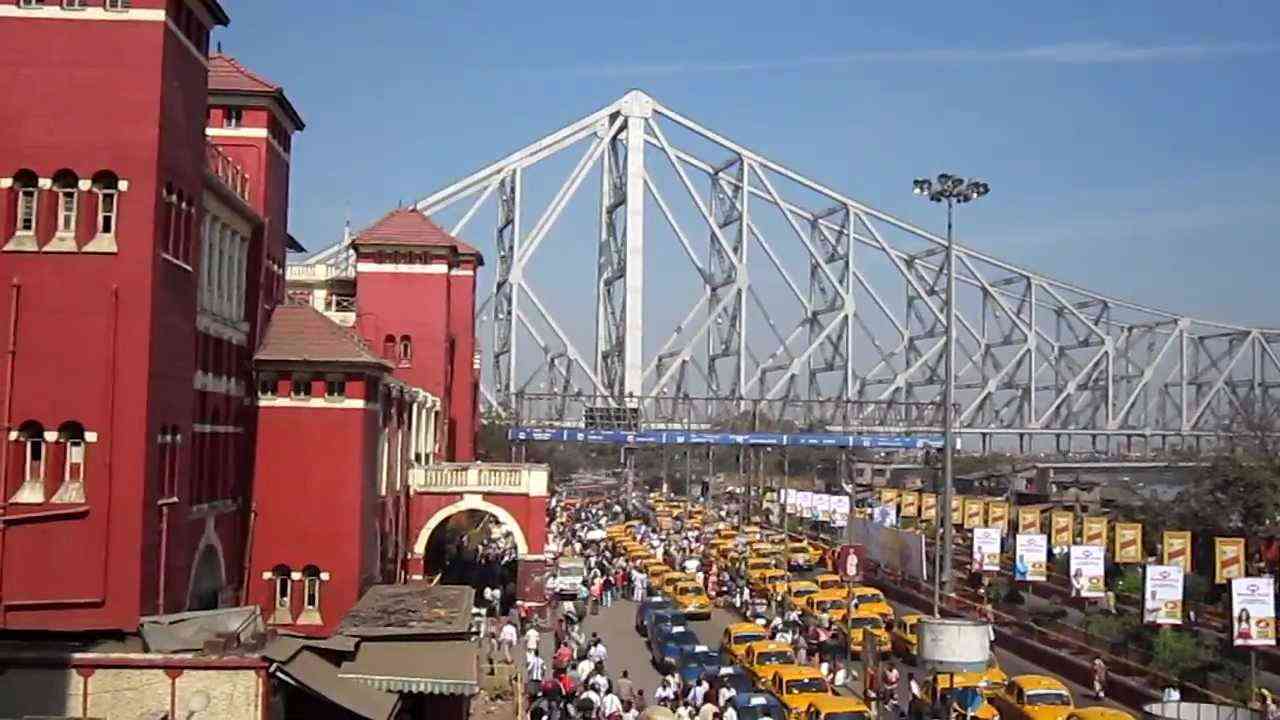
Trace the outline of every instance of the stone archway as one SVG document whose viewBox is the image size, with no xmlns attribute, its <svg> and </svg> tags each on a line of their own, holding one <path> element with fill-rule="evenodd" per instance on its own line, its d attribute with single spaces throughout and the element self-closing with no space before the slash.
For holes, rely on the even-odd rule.
<svg viewBox="0 0 1280 720">
<path fill-rule="evenodd" d="M 424 554 L 433 531 L 442 523 L 455 514 L 471 510 L 482 511 L 495 517 L 503 526 L 511 532 L 519 556 L 527 556 L 529 551 L 526 535 L 516 519 L 505 509 L 498 505 L 484 500 L 482 496 L 469 494 L 464 496 L 461 500 L 440 509 L 429 518 L 418 534 L 413 550 L 414 555 L 420 557 Z"/>
</svg>

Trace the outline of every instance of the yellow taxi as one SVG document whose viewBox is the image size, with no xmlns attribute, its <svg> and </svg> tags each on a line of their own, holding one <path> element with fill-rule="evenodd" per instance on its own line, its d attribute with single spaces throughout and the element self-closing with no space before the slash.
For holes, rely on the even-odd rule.
<svg viewBox="0 0 1280 720">
<path fill-rule="evenodd" d="M 755 642 L 768 640 L 768 633 L 764 628 L 754 623 L 741 622 L 729 625 L 724 631 L 721 638 L 720 650 L 732 664 L 745 664 L 745 651 L 748 645 Z"/>
<path fill-rule="evenodd" d="M 752 572 L 770 569 L 776 569 L 776 564 L 772 558 L 762 557 L 748 557 L 745 563 L 745 568 L 749 577 Z"/>
<path fill-rule="evenodd" d="M 667 594 L 671 596 L 675 605 L 684 612 L 686 616 L 692 619 L 709 619 L 711 611 L 711 600 L 700 585 L 692 581 L 677 583 Z"/>
<path fill-rule="evenodd" d="M 763 690 L 768 690 L 768 682 L 774 670 L 782 666 L 795 666 L 796 658 L 790 644 L 768 640 L 747 643 L 742 655 L 743 659 L 742 664 L 747 674 L 757 688 Z"/>
<path fill-rule="evenodd" d="M 869 707 L 861 700 L 855 697 L 831 695 L 825 695 L 812 698 L 805 712 L 804 720 L 870 720 L 871 715 Z"/>
<path fill-rule="evenodd" d="M 759 594 L 764 594 L 768 592 L 769 586 L 785 581 L 787 575 L 785 571 L 770 567 L 769 568 L 752 571 L 748 571 L 747 576 L 747 584 L 749 589 L 753 592 Z"/>
<path fill-rule="evenodd" d="M 859 610 L 849 615 L 841 625 L 846 629 L 849 639 L 850 652 L 854 656 L 860 658 L 864 644 L 864 635 L 868 632 L 872 633 L 875 638 L 877 651 L 882 654 L 890 651 L 891 645 L 888 633 L 885 628 L 884 620 L 879 614 Z"/>
<path fill-rule="evenodd" d="M 805 598 L 820 592 L 820 588 L 814 583 L 806 580 L 788 582 L 785 592 L 787 602 L 790 607 L 799 608 L 803 608 L 803 603 Z"/>
<path fill-rule="evenodd" d="M 675 588 L 679 585 L 687 582 L 691 583 L 695 582 L 695 578 L 690 574 L 680 571 L 672 571 L 663 575 L 659 586 L 663 594 L 670 596 L 674 593 Z"/>
<path fill-rule="evenodd" d="M 1046 675 L 1028 674 L 1011 677 L 1001 691 L 993 695 L 990 699 L 1005 720 L 1065 720 L 1066 716 L 1076 711 L 1069 689 L 1058 679 Z"/>
<path fill-rule="evenodd" d="M 918 646 L 917 624 L 924 615 L 920 613 L 907 613 L 895 619 L 892 625 L 891 638 L 892 651 L 897 654 L 899 658 L 914 665 Z"/>
<path fill-rule="evenodd" d="M 829 573 L 824 573 L 816 576 L 813 580 L 823 592 L 839 592 L 841 597 L 848 599 L 849 590 L 848 586 L 840 575 Z"/>
<path fill-rule="evenodd" d="M 841 622 L 848 616 L 847 602 L 842 594 L 829 591 L 820 591 L 804 598 L 801 608 L 802 615 L 814 622 L 824 614 L 833 622 Z"/>
<path fill-rule="evenodd" d="M 1077 708 L 1072 712 L 1066 716 L 1066 720 L 1135 720 L 1133 715 L 1125 711 L 1116 708 L 1101 706 L 1093 706 L 1084 708 Z"/>
<path fill-rule="evenodd" d="M 887 602 L 881 592 L 874 588 L 866 586 L 852 586 L 851 591 L 851 601 L 858 612 L 873 612 L 881 616 L 887 621 L 891 621 L 895 614 L 893 609 Z"/>
<path fill-rule="evenodd" d="M 789 720 L 802 720 L 811 703 L 816 699 L 831 695 L 832 691 L 821 671 L 813 666 L 785 666 L 775 669 L 769 679 L 768 690 L 773 693 L 784 706 Z"/>
<path fill-rule="evenodd" d="M 758 541 L 762 535 L 762 531 L 760 527 L 755 525 L 744 525 L 741 530 L 742 535 L 746 537 L 750 541 Z"/>
<path fill-rule="evenodd" d="M 716 538 L 719 540 L 733 541 L 737 539 L 739 532 L 731 527 L 724 527 L 716 530 Z"/>
<path fill-rule="evenodd" d="M 982 678 L 979 673 L 946 673 L 940 672 L 925 678 L 921 685 L 922 696 L 928 708 L 909 708 L 909 713 L 921 717 L 944 717 L 953 716 L 951 710 L 953 706 L 952 695 L 953 691 L 968 688 L 978 689 Z M 980 705 L 967 716 L 978 720 L 1000 720 L 1000 713 L 983 697 Z"/>
<path fill-rule="evenodd" d="M 822 558 L 822 552 L 807 542 L 791 542 L 786 545 L 786 553 L 788 565 L 791 569 L 809 570 L 815 567 Z"/>
<path fill-rule="evenodd" d="M 984 694 L 989 698 L 1002 690 L 1008 681 L 1008 675 L 1002 670 L 994 653 L 992 653 L 989 657 L 987 670 L 982 673 L 983 677 L 983 681 L 981 684 Z"/>
</svg>

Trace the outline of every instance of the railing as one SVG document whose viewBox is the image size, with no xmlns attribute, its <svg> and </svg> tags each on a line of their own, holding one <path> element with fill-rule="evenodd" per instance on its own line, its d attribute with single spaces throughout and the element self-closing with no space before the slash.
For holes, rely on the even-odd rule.
<svg viewBox="0 0 1280 720">
<path fill-rule="evenodd" d="M 325 305 L 325 312 L 356 312 L 356 298 L 351 296 L 335 295 L 331 293 L 326 296 Z"/>
<path fill-rule="evenodd" d="M 549 466 L 541 464 L 495 463 L 440 463 L 410 470 L 410 483 L 415 492 L 430 493 L 479 493 L 518 494 L 536 496 L 546 496 L 548 491 Z"/>
<path fill-rule="evenodd" d="M 250 202 L 249 185 L 250 177 L 237 162 L 211 142 L 206 142 L 206 168 L 223 183 L 234 194 L 246 203 Z"/>
<path fill-rule="evenodd" d="M 324 281 L 335 278 L 350 278 L 355 276 L 349 270 L 349 268 L 331 265 L 326 263 L 316 264 L 290 264 L 286 266 L 286 281 Z"/>
</svg>

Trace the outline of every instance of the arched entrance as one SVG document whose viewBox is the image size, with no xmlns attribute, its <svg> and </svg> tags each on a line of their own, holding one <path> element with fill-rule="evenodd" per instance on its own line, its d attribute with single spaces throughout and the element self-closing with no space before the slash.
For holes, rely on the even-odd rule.
<svg viewBox="0 0 1280 720">
<path fill-rule="evenodd" d="M 514 600 L 517 560 L 529 551 L 523 531 L 513 517 L 501 507 L 478 498 L 467 497 L 436 512 L 423 527 L 414 546 L 414 553 L 422 557 L 424 575 L 428 577 L 439 575 L 441 584 L 466 584 L 476 589 L 478 603 L 484 589 L 491 586 L 502 589 L 505 608 Z"/>
</svg>

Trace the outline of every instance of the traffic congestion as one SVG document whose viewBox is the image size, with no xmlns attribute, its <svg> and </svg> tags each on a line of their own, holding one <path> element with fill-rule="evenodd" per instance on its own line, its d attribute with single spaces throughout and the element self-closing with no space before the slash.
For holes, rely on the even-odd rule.
<svg viewBox="0 0 1280 720">
<path fill-rule="evenodd" d="M 770 528 L 732 522 L 707 508 L 655 495 L 561 502 L 555 507 L 550 528 L 551 545 L 559 553 L 548 588 L 555 601 L 554 652 L 546 673 L 532 642 L 525 663 L 541 670 L 527 682 L 529 717 L 543 719 L 634 720 L 638 717 L 713 720 L 870 720 L 874 718 L 1017 720 L 1133 720 L 1132 715 L 1111 705 L 1082 708 L 1084 689 L 1014 661 L 1018 674 L 1007 673 L 998 654 L 985 647 L 981 666 L 943 669 L 921 657 L 920 629 L 931 621 L 923 614 L 892 604 L 880 590 L 848 572 L 856 563 L 814 542 Z M 623 602 L 657 683 L 642 688 L 635 667 L 619 669 L 597 632 L 586 633 L 600 617 L 611 619 L 600 631 L 617 639 L 618 604 Z M 1091 688 L 1093 697 L 1105 696 L 1105 675 Z"/>
</svg>

